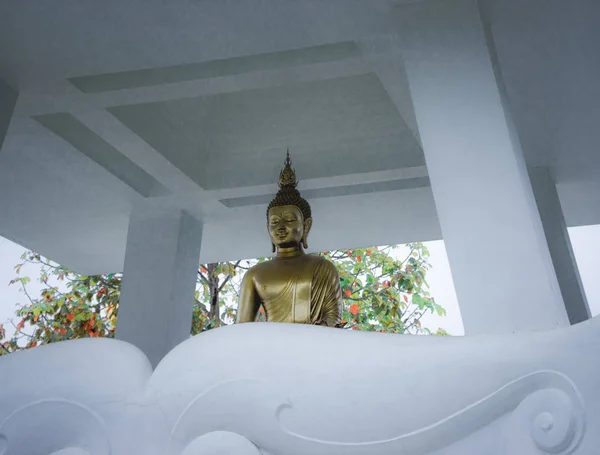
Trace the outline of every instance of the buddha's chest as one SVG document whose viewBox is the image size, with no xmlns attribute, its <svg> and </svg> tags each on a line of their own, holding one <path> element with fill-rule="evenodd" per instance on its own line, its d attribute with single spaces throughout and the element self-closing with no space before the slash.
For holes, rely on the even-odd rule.
<svg viewBox="0 0 600 455">
<path fill-rule="evenodd" d="M 255 279 L 255 288 L 265 309 L 268 320 L 274 321 L 303 322 L 309 317 L 312 279 L 312 271 L 311 264 L 304 261 L 275 261 L 259 275 Z"/>
<path fill-rule="evenodd" d="M 281 260 L 279 261 L 273 261 L 255 279 L 255 287 L 262 301 L 270 301 L 287 292 L 285 291 L 293 291 L 299 284 L 308 280 L 302 274 L 308 265 L 305 261 L 300 261 L 296 260 L 288 261 Z"/>
</svg>

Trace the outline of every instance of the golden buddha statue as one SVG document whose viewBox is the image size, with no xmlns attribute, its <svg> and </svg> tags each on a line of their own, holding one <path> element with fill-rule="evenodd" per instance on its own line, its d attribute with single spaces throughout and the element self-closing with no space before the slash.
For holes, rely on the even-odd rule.
<svg viewBox="0 0 600 455">
<path fill-rule="evenodd" d="M 278 192 L 267 208 L 267 226 L 275 257 L 269 261 L 258 264 L 248 270 L 244 277 L 241 287 L 237 323 L 254 322 L 262 305 L 267 321 L 312 324 L 334 327 L 340 324 L 342 311 L 342 299 L 339 276 L 335 267 L 331 262 L 319 256 L 306 254 L 307 240 L 312 224 L 311 208 L 307 201 L 301 197 L 297 187 L 296 177 L 288 151 L 284 167 L 280 174 Z"/>
</svg>

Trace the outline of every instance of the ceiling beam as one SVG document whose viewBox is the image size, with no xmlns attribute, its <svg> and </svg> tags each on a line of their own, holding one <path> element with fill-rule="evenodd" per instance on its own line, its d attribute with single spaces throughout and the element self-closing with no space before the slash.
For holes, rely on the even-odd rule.
<svg viewBox="0 0 600 455">
<path fill-rule="evenodd" d="M 341 175 L 329 177 L 300 180 L 298 187 L 299 191 L 339 187 L 353 185 L 375 183 L 403 179 L 410 179 L 424 177 L 428 177 L 426 166 L 413 167 L 381 171 Z M 209 191 L 207 193 L 216 200 L 236 198 L 246 196 L 256 196 L 274 193 L 278 190 L 275 181 L 273 184 L 234 188 Z"/>
<path fill-rule="evenodd" d="M 372 72 L 371 63 L 360 56 L 347 60 L 312 64 L 281 69 L 253 72 L 249 73 L 144 87 L 126 89 L 107 92 L 86 94 L 79 92 L 73 87 L 65 87 L 64 93 L 55 94 L 21 93 L 15 111 L 15 115 L 30 116 L 61 112 L 72 112 L 76 110 L 92 110 L 124 105 L 138 104 L 214 95 L 245 90 L 261 89 L 292 84 L 364 74 Z"/>
<path fill-rule="evenodd" d="M 175 206 L 187 210 L 195 216 L 202 218 L 206 215 L 225 210 L 222 206 L 214 197 L 205 191 L 179 169 L 108 112 L 102 109 L 92 110 L 75 110 L 71 113 L 82 123 L 111 145 L 122 154 L 165 186 L 172 194 L 168 196 L 154 198 L 157 203 L 167 206 Z"/>
</svg>

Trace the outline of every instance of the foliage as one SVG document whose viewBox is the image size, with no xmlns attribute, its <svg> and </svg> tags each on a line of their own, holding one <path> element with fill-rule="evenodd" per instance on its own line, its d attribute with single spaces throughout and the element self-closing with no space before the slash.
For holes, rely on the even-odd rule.
<svg viewBox="0 0 600 455">
<path fill-rule="evenodd" d="M 10 284 L 18 284 L 29 302 L 18 306 L 16 313 L 19 319 L 13 336 L 6 341 L 4 330 L 0 323 L 0 355 L 44 343 L 84 337 L 114 337 L 122 277 L 121 273 L 91 276 L 82 276 L 33 252 L 27 252 L 21 257 L 22 261 L 15 268 L 17 276 Z M 320 254 L 334 263 L 339 271 L 344 302 L 343 321 L 347 329 L 412 334 L 431 334 L 430 330 L 422 326 L 421 319 L 428 311 L 442 316 L 446 313 L 427 292 L 426 273 L 430 266 L 427 260 L 429 253 L 423 244 L 415 243 L 406 246 L 408 256 L 403 260 L 396 259 L 397 247 L 393 246 L 326 252 Z M 199 265 L 191 334 L 193 335 L 234 321 L 241 280 L 245 271 L 256 263 L 268 260 L 262 259 Z M 20 275 L 21 269 L 25 264 L 33 264 L 41 270 L 39 280 L 44 286 L 39 296 L 31 296 L 28 290 L 29 277 Z M 442 328 L 435 334 L 446 335 Z M 262 311 L 257 319 L 265 320 Z"/>
<path fill-rule="evenodd" d="M 393 254 L 397 247 L 393 246 L 348 250 L 341 250 L 321 254 L 335 263 L 339 273 L 344 301 L 343 319 L 351 329 L 409 334 L 431 334 L 430 330 L 422 326 L 421 319 L 427 312 L 435 313 L 442 317 L 446 312 L 429 294 L 427 290 L 426 273 L 430 266 L 427 260 L 429 252 L 421 242 L 407 245 L 406 259 L 402 260 L 395 258 Z M 436 334 L 443 335 L 444 331 L 440 329 Z"/>
<path fill-rule="evenodd" d="M 33 252 L 27 252 L 21 257 L 22 261 L 15 268 L 18 276 L 24 264 L 33 264 L 38 266 L 40 270 L 39 280 L 44 286 L 39 297 L 30 295 L 27 285 L 32 281 L 28 276 L 20 276 L 10 281 L 11 285 L 18 283 L 28 300 L 28 304 L 17 306 L 16 315 L 20 320 L 15 326 L 15 335 L 1 345 L 4 352 L 33 347 L 39 344 L 84 337 L 100 337 L 113 336 L 115 328 L 121 281 L 121 274 L 113 274 L 94 276 L 82 276 L 64 267 L 50 261 Z"/>
<path fill-rule="evenodd" d="M 213 263 L 200 266 L 198 272 L 198 284 L 195 295 L 196 303 L 194 307 L 192 326 L 191 331 L 192 335 L 226 324 L 231 323 L 235 320 L 235 306 L 231 305 L 231 297 L 236 294 L 237 287 L 235 279 L 240 271 L 249 268 L 241 265 L 242 260 L 237 262 Z"/>
</svg>

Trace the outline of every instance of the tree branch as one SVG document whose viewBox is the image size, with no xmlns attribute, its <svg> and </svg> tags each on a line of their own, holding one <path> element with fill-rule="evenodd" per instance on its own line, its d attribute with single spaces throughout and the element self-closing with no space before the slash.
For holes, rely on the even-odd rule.
<svg viewBox="0 0 600 455">
<path fill-rule="evenodd" d="M 208 279 L 204 276 L 200 270 L 198 270 L 198 275 L 203 282 L 207 285 L 209 285 Z"/>
<path fill-rule="evenodd" d="M 232 276 L 230 273 L 225 279 L 221 285 L 217 288 L 217 293 L 220 293 L 229 280 L 233 277 Z M 238 260 L 233 266 L 234 269 L 238 267 L 241 261 L 242 260 Z"/>
</svg>

